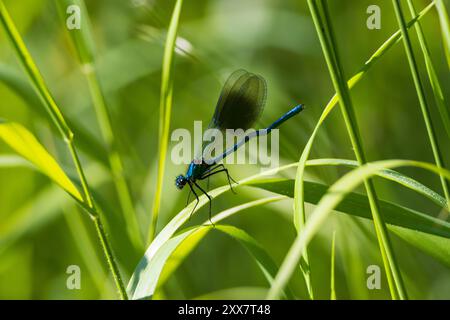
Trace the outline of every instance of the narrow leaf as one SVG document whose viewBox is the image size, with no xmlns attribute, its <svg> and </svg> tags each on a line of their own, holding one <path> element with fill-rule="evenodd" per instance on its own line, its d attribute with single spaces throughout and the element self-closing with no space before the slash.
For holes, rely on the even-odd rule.
<svg viewBox="0 0 450 320">
<path fill-rule="evenodd" d="M 21 156 L 29 161 L 37 167 L 41 172 L 47 176 L 61 187 L 73 197 L 81 202 L 83 201 L 82 197 L 80 193 L 55 160 L 28 130 L 19 124 L 10 122 L 0 122 L 0 138 Z"/>
<path fill-rule="evenodd" d="M 213 228 L 204 226 L 191 228 L 181 232 L 162 244 L 153 255 L 149 257 L 146 253 L 135 270 L 128 286 L 128 292 L 132 299 L 141 299 L 151 297 L 154 293 L 157 287 L 162 285 L 178 267 L 181 263 L 205 236 Z M 245 209 L 285 199 L 285 197 L 271 197 L 254 201 L 223 211 L 212 218 L 212 222 L 216 223 Z M 266 276 L 273 276 L 274 272 L 273 265 L 268 267 L 267 256 L 254 248 L 255 243 L 253 241 L 253 248 L 251 243 L 245 243 L 249 246 L 247 249 L 252 251 L 261 260 L 260 262 L 264 268 Z M 246 239 L 241 233 L 234 235 L 239 238 Z M 204 223 L 209 224 L 209 221 Z"/>
<path fill-rule="evenodd" d="M 326 220 L 331 211 L 335 209 L 351 191 L 361 184 L 364 180 L 382 170 L 405 166 L 409 166 L 421 168 L 433 172 L 438 175 L 444 176 L 446 179 L 450 179 L 450 173 L 449 171 L 431 164 L 417 161 L 407 160 L 388 160 L 368 163 L 346 174 L 330 187 L 326 195 L 320 200 L 311 217 L 307 222 L 304 229 L 297 237 L 291 247 L 282 264 L 270 290 L 267 296 L 268 299 L 277 299 L 281 294 L 283 289 L 287 284 L 299 262 L 305 248 Z"/>
<path fill-rule="evenodd" d="M 428 215 L 387 201 L 379 200 L 380 209 L 382 210 L 385 222 L 389 224 L 399 226 L 413 230 L 418 230 L 423 232 L 448 238 L 450 238 L 450 223 L 435 218 Z M 337 211 L 354 216 L 372 220 L 369 202 L 366 195 L 350 192 L 336 207 Z M 253 182 L 249 185 L 290 197 L 294 197 L 294 189 L 295 181 L 290 179 L 271 179 Z M 317 205 L 327 193 L 329 186 L 314 182 L 305 181 L 305 202 Z"/>
</svg>

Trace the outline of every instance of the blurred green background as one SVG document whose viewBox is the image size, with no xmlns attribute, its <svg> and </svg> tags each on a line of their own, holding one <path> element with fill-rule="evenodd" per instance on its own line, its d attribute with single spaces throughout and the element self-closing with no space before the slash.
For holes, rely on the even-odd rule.
<svg viewBox="0 0 450 320">
<path fill-rule="evenodd" d="M 182 9 L 174 68 L 174 91 L 171 130 L 182 127 L 192 131 L 194 120 L 209 121 L 223 82 L 232 71 L 241 68 L 263 75 L 268 83 L 268 98 L 261 125 L 269 123 L 300 102 L 308 107 L 300 116 L 284 125 L 280 132 L 280 156 L 282 164 L 297 161 L 324 107 L 334 92 L 306 2 L 291 0 L 197 0 L 185 2 Z M 0 168 L 0 299 L 101 299 L 118 298 L 90 221 L 66 194 L 45 177 L 27 167 L 7 166 L 6 161 Z M 98 70 L 125 168 L 124 173 L 132 194 L 143 235 L 148 229 L 155 185 L 158 141 L 158 119 L 163 45 L 175 1 L 86 0 L 97 53 Z M 125 231 L 114 187 L 107 169 L 106 153 L 85 79 L 55 0 L 4 0 L 5 4 L 66 118 L 77 125 L 76 136 L 89 136 L 92 141 L 78 144 L 89 183 L 106 210 L 108 232 L 124 276 L 127 281 L 144 252 L 133 248 Z M 397 43 L 351 92 L 368 160 L 400 158 L 434 162 L 403 46 Z M 217 232 L 211 232 L 181 266 L 160 292 L 159 298 L 263 298 L 268 285 L 255 263 L 237 242 Z M 370 265 L 382 265 L 372 223 L 336 212 L 311 244 L 312 279 L 318 298 L 329 299 L 331 234 L 336 229 L 336 290 L 338 299 L 390 298 L 387 283 L 383 277 L 381 290 L 368 290 L 366 268 Z M 359 1 L 328 1 L 347 78 L 353 75 L 379 46 L 398 29 L 391 0 Z M 21 123 L 33 132 L 72 177 L 75 173 L 69 154 L 31 87 L 18 88 L 3 79 L 15 79 L 21 83 L 29 83 L 2 29 L 0 39 L 0 117 Z M 226 221 L 245 230 L 261 243 L 279 265 L 296 235 L 292 222 L 292 199 L 247 211 Z M 394 246 L 410 298 L 450 299 L 450 273 L 447 267 L 393 236 Z M 326 121 L 313 148 L 312 158 L 354 158 L 340 112 L 336 110 Z M 445 95 L 450 96 L 450 76 L 445 58 L 437 14 L 434 9 L 421 21 Z M 177 192 L 173 178 L 187 169 L 167 161 L 159 230 L 185 205 L 187 191 Z M 436 216 L 441 209 L 421 197 L 390 182 L 375 180 L 379 197 Z M 242 187 L 237 195 L 225 194 L 214 201 L 214 213 L 268 193 L 255 189 Z M 424 81 L 445 160 L 450 158 L 450 143 L 440 122 L 428 82 Z M 308 169 L 308 179 L 330 184 L 347 171 L 328 167 L 323 169 Z M 400 170 L 441 193 L 439 178 L 421 170 Z M 82 273 L 81 290 L 68 290 L 66 269 L 69 265 L 79 265 Z M 366 8 L 373 3 L 381 7 L 381 30 L 368 30 Z M 259 171 L 259 166 L 229 165 L 230 173 L 237 180 Z M 296 273 L 292 280 L 294 291 L 299 298 L 307 297 L 300 275 Z M 201 223 L 208 215 L 205 207 L 189 224 Z M 1 155 L 12 155 L 11 149 L 0 143 Z M 212 187 L 226 183 L 223 177 L 214 177 Z M 422 76 L 427 79 L 423 59 L 418 59 Z M 430 2 L 416 0 L 416 7 L 419 11 Z M 415 34 L 412 38 L 417 55 L 421 55 Z M 295 169 L 286 175 L 295 176 Z"/>
</svg>

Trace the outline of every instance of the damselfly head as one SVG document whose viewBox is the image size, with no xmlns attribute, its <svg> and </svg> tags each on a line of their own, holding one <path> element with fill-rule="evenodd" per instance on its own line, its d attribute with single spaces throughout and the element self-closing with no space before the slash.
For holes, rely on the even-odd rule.
<svg viewBox="0 0 450 320">
<path fill-rule="evenodd" d="M 182 190 L 185 185 L 186 185 L 187 181 L 187 180 L 184 175 L 180 175 L 176 177 L 175 183 L 176 187 L 180 190 Z"/>
</svg>

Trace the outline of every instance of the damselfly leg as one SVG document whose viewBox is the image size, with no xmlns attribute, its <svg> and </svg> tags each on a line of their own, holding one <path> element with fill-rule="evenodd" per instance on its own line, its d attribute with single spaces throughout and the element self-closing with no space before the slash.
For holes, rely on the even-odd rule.
<svg viewBox="0 0 450 320">
<path fill-rule="evenodd" d="M 234 190 L 231 182 L 233 182 L 236 184 L 238 184 L 231 176 L 229 173 L 228 169 L 222 164 L 218 164 L 218 165 L 214 167 L 208 171 L 201 177 L 200 176 L 199 180 L 203 180 L 221 172 L 225 172 L 227 176 L 227 179 L 231 190 L 235 195 L 236 193 Z M 220 170 L 215 170 L 218 169 Z"/>
<path fill-rule="evenodd" d="M 214 226 L 214 224 L 211 219 L 212 215 L 212 199 L 209 195 L 198 183 L 194 182 L 193 182 L 196 187 L 208 198 L 209 202 L 209 219 L 210 223 Z"/>
<path fill-rule="evenodd" d="M 212 199 L 210 196 L 199 184 L 194 181 L 195 182 L 189 182 L 190 192 L 192 192 L 194 195 L 196 199 L 196 202 L 189 216 L 189 220 L 191 218 L 193 213 L 197 207 L 199 203 L 199 197 L 196 191 L 195 192 L 195 187 L 196 187 L 208 198 L 209 204 L 209 220 L 212 226 L 215 226 L 211 219 L 212 215 Z"/>
<path fill-rule="evenodd" d="M 195 195 L 196 199 L 196 203 L 189 216 L 189 220 L 190 219 L 197 206 L 199 203 L 199 198 L 192 184 L 192 183 L 189 182 L 190 192 L 191 192 Z M 190 196 L 190 193 L 189 194 Z"/>
</svg>

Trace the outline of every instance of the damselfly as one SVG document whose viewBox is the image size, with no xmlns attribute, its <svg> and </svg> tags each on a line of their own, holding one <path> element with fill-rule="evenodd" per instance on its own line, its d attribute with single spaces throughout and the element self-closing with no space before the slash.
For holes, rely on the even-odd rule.
<svg viewBox="0 0 450 320">
<path fill-rule="evenodd" d="M 225 83 L 216 106 L 214 114 L 208 128 L 213 129 L 217 129 L 224 132 L 228 129 L 241 129 L 245 131 L 251 127 L 261 115 L 265 104 L 267 89 L 266 81 L 261 76 L 242 70 L 238 70 L 233 72 Z M 289 119 L 303 110 L 303 105 L 300 104 L 292 109 L 266 128 L 251 132 L 245 135 L 235 144 L 230 148 L 212 158 L 205 159 L 202 152 L 201 159 L 193 160 L 189 166 L 185 175 L 180 175 L 176 177 L 175 183 L 177 188 L 181 190 L 187 184 L 196 198 L 196 203 L 192 211 L 193 213 L 199 202 L 199 198 L 195 188 L 201 191 L 209 200 L 209 216 L 211 219 L 211 197 L 197 182 L 206 179 L 214 175 L 222 172 L 226 174 L 230 188 L 234 192 L 231 181 L 236 183 L 229 174 L 228 170 L 223 164 L 219 162 L 237 150 L 251 139 L 256 137 L 270 134 L 272 130 L 276 128 Z"/>
</svg>

